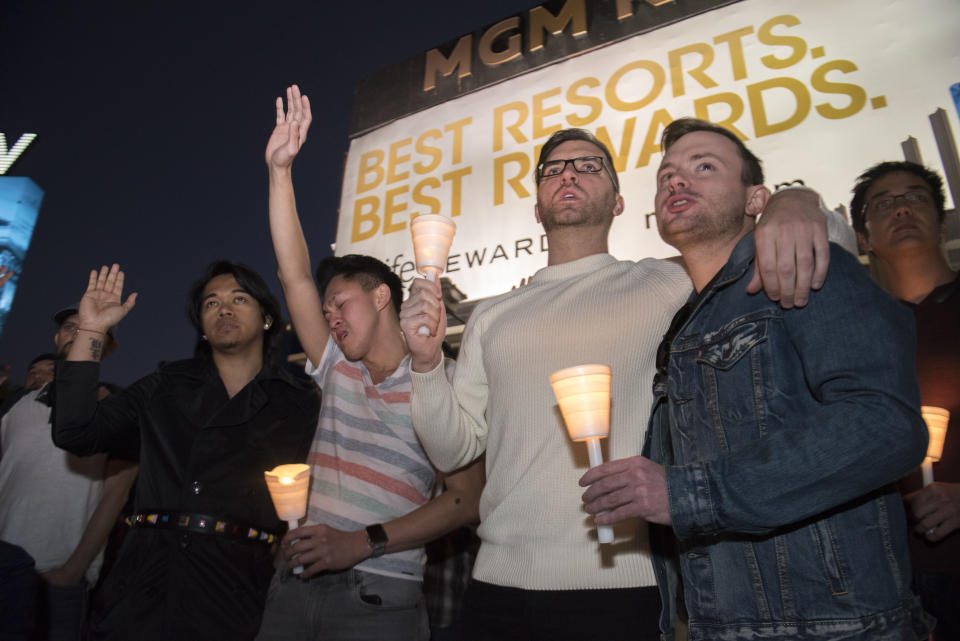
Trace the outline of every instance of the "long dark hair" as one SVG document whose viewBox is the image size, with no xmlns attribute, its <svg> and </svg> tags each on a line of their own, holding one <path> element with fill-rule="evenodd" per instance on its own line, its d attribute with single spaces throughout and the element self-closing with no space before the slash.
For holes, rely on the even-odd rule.
<svg viewBox="0 0 960 641">
<path fill-rule="evenodd" d="M 191 286 L 186 299 L 186 315 L 197 332 L 197 341 L 194 353 L 210 355 L 211 349 L 209 343 L 203 339 L 203 332 L 201 314 L 203 291 L 211 279 L 224 274 L 231 274 L 242 289 L 248 293 L 259 303 L 261 316 L 265 320 L 268 316 L 271 320 L 269 329 L 265 329 L 263 343 L 263 355 L 265 363 L 274 364 L 279 351 L 283 325 L 279 303 L 261 276 L 253 270 L 245 265 L 224 260 L 216 260 L 207 265 L 200 278 Z"/>
</svg>

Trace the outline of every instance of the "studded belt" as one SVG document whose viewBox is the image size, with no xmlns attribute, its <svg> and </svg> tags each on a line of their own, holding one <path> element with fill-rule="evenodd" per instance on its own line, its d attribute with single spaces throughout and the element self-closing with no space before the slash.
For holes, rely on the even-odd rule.
<svg viewBox="0 0 960 641">
<path fill-rule="evenodd" d="M 136 528 L 148 528 L 180 530 L 266 544 L 270 545 L 281 537 L 277 534 L 248 524 L 216 516 L 210 515 L 164 510 L 148 510 L 135 513 L 126 519 L 130 526 Z"/>
</svg>

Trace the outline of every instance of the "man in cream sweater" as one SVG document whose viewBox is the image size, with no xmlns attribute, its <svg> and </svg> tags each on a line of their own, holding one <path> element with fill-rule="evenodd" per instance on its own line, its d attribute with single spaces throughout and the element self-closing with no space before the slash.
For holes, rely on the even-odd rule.
<svg viewBox="0 0 960 641">
<path fill-rule="evenodd" d="M 543 147 L 537 169 L 536 219 L 543 225 L 549 242 L 548 265 L 535 274 L 527 285 L 480 304 L 470 318 L 452 383 L 444 376 L 440 346 L 446 329 L 439 287 L 423 278 L 415 281 L 400 316 L 411 354 L 411 420 L 430 458 L 441 470 L 456 469 L 486 452 L 487 482 L 480 501 L 482 543 L 464 605 L 463 631 L 468 639 L 656 639 L 659 602 L 644 523 L 634 518 L 617 525 L 614 544 L 598 545 L 591 517 L 582 510 L 578 480 L 588 466 L 585 448 L 568 440 L 549 381 L 551 371 L 584 363 L 607 363 L 612 369 L 611 431 L 604 445 L 608 460 L 639 454 L 648 414 L 656 348 L 673 315 L 691 292 L 690 280 L 680 265 L 664 260 L 619 261 L 608 253 L 607 237 L 614 218 L 625 211 L 610 151 L 587 131 L 572 129 L 556 132 Z M 810 286 L 821 285 L 827 266 L 820 262 L 827 251 L 826 233 L 815 194 L 795 189 L 777 197 L 775 217 L 769 207 L 758 232 L 758 260 L 766 293 L 786 307 L 805 304 Z M 428 338 L 416 334 L 422 323 L 434 329 Z M 781 260 L 766 250 L 780 245 Z M 761 280 L 758 274 L 751 285 L 758 292 Z"/>
</svg>

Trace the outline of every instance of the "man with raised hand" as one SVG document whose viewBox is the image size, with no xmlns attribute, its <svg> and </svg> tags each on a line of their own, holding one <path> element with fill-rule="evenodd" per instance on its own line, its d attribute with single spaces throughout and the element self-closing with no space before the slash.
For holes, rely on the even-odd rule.
<svg viewBox="0 0 960 641">
<path fill-rule="evenodd" d="M 425 543 L 476 519 L 483 468 L 477 465 L 446 478 L 447 491 L 431 500 L 434 470 L 417 439 L 409 418 L 409 358 L 397 318 L 403 293 L 400 279 L 376 258 L 354 255 L 324 259 L 318 268 L 316 283 L 311 276 L 309 255 L 295 205 L 291 166 L 306 138 L 311 119 L 310 103 L 295 84 L 287 89 L 287 110 L 277 97 L 276 126 L 265 151 L 269 174 L 269 218 L 280 278 L 294 327 L 309 360 L 307 370 L 323 391 L 322 408 L 309 458 L 312 480 L 307 524 L 288 533 L 281 543 L 286 565 L 276 572 L 259 640 L 359 639 L 410 641 L 429 637 L 422 589 Z M 299 565 L 305 569 L 298 579 L 288 568 Z"/>
<path fill-rule="evenodd" d="M 273 567 L 273 549 L 283 524 L 278 518 L 264 480 L 263 471 L 305 459 L 320 405 L 313 385 L 293 379 L 277 362 L 282 326 L 279 304 L 261 277 L 242 265 L 218 260 L 209 265 L 187 293 L 187 314 L 197 333 L 195 358 L 162 364 L 156 372 L 98 403 L 99 369 L 106 330 L 132 310 L 136 294 L 122 300 L 124 276 L 117 265 L 91 272 L 87 290 L 78 306 L 76 336 L 64 362 L 59 363 L 55 379 L 54 442 L 80 456 L 103 451 L 140 460 L 132 526 L 94 605 L 92 632 L 95 639 L 253 639 L 258 630 Z"/>
<path fill-rule="evenodd" d="M 52 385 L 55 360 L 64 357 L 77 337 L 78 317 L 76 306 L 58 310 L 52 317 L 58 328 L 53 340 L 57 353 L 40 355 L 31 364 L 24 390 L 5 412 L 0 425 L 0 540 L 20 546 L 34 559 L 42 589 L 29 599 L 37 598 L 39 636 L 56 640 L 80 638 L 86 622 L 90 589 L 96 584 L 102 563 L 102 554 L 112 527 L 127 499 L 136 471 L 135 463 L 101 454 L 80 457 L 57 448 L 51 438 Z M 117 344 L 109 330 L 104 339 L 107 351 L 112 351 Z"/>
<path fill-rule="evenodd" d="M 696 290 L 676 315 L 658 350 L 653 412 L 643 455 L 610 461 L 583 475 L 585 509 L 605 525 L 639 517 L 651 524 L 651 540 L 664 608 L 660 630 L 672 640 L 680 589 L 689 619 L 689 639 L 906 641 L 925 639 L 930 626 L 911 590 L 904 512 L 894 481 L 921 461 L 927 445 L 913 372 L 914 331 L 909 313 L 872 283 L 855 257 L 832 245 L 830 276 L 804 307 L 785 310 L 765 298 L 744 295 L 753 270 L 754 220 L 769 198 L 759 160 L 730 131 L 697 119 L 681 119 L 666 127 L 662 140 L 664 156 L 657 175 L 655 210 L 660 236 L 682 253 Z"/>
<path fill-rule="evenodd" d="M 543 146 L 536 172 L 536 215 L 549 240 L 548 266 L 535 274 L 525 286 L 479 304 L 469 320 L 452 385 L 439 366 L 445 320 L 438 284 L 415 280 L 400 319 L 412 355 L 413 423 L 431 459 L 443 470 L 464 465 L 486 452 L 486 484 L 481 502 L 480 549 L 465 604 L 464 627 L 472 639 L 656 639 L 659 602 L 645 527 L 634 518 L 617 526 L 613 545 L 598 546 L 590 520 L 582 511 L 577 482 L 587 465 L 585 450 L 567 439 L 549 380 L 550 372 L 583 363 L 606 363 L 613 371 L 610 437 L 604 442 L 610 458 L 638 455 L 643 445 L 643 422 L 650 410 L 649 388 L 653 378 L 655 349 L 672 316 L 690 292 L 690 279 L 677 263 L 661 260 L 619 261 L 608 253 L 608 235 L 614 218 L 624 213 L 625 205 L 609 150 L 586 130 L 572 129 L 556 132 Z M 812 279 L 817 287 L 824 278 L 827 240 L 816 195 L 793 189 L 778 197 L 780 210 L 764 214 L 765 233 L 758 238 L 759 263 L 768 292 L 788 307 L 806 302 Z M 416 332 L 425 323 L 433 333 L 425 338 Z"/>
</svg>

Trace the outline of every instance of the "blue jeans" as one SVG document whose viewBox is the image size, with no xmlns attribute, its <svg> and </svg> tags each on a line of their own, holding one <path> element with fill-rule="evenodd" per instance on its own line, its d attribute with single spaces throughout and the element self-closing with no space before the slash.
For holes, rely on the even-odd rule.
<svg viewBox="0 0 960 641">
<path fill-rule="evenodd" d="M 421 581 L 400 579 L 354 570 L 325 574 L 303 581 L 282 568 L 277 570 L 270 584 L 263 619 L 257 641 L 313 641 L 320 638 L 326 641 L 426 641 L 430 638 Z"/>
</svg>

